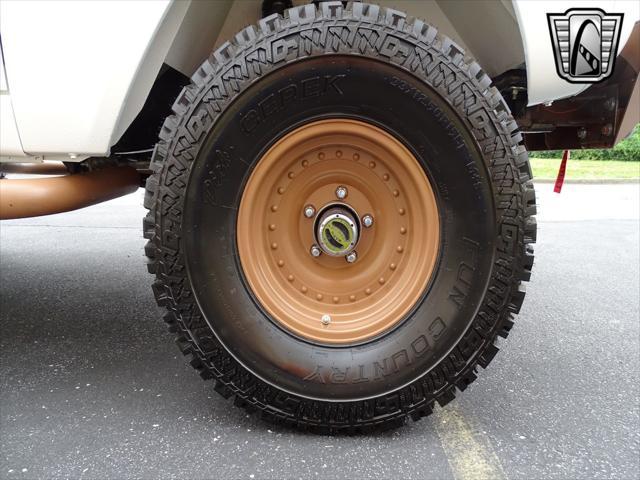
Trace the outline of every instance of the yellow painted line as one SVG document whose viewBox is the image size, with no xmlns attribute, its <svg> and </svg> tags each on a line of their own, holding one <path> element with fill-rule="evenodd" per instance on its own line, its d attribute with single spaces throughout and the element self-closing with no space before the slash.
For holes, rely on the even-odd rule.
<svg viewBox="0 0 640 480">
<path fill-rule="evenodd" d="M 436 430 L 456 480 L 500 480 L 507 478 L 498 458 L 489 441 L 482 433 L 473 429 L 463 415 L 459 408 L 450 404 L 435 413 Z"/>
</svg>

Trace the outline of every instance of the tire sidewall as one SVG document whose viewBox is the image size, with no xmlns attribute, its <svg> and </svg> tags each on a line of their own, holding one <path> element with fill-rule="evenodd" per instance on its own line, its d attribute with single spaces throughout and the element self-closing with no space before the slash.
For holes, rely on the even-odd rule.
<svg viewBox="0 0 640 480">
<path fill-rule="evenodd" d="M 432 370 L 455 347 L 475 317 L 487 291 L 496 244 L 496 222 L 491 180 L 483 157 L 469 126 L 436 90 L 404 70 L 374 58 L 334 55 L 295 61 L 277 69 L 237 95 L 208 131 L 191 167 L 183 208 L 183 245 L 189 281 L 201 311 L 212 331 L 232 356 L 255 375 L 273 386 L 299 396 L 326 401 L 350 401 L 381 396 L 408 384 Z M 350 347 L 313 345 L 288 333 L 264 312 L 245 282 L 238 257 L 235 234 L 237 213 L 244 186 L 259 158 L 280 136 L 307 122 L 328 117 L 348 117 L 371 122 L 397 137 L 412 151 L 430 179 L 438 201 L 441 229 L 440 257 L 431 282 L 419 303 L 398 327 L 372 342 Z M 205 100 L 195 106 L 190 118 L 197 119 L 208 109 Z"/>
</svg>

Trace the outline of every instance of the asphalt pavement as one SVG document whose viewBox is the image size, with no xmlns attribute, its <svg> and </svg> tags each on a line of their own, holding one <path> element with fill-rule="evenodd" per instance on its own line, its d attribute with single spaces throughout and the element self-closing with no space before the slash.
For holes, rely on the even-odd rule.
<svg viewBox="0 0 640 480">
<path fill-rule="evenodd" d="M 72 213 L 34 219 L 8 221 L 0 223 L 0 478 L 421 478 L 454 479 L 503 478 L 638 478 L 640 470 L 640 256 L 640 185 L 565 185 L 561 195 L 552 193 L 553 185 L 538 184 L 539 230 L 534 273 L 521 314 L 493 363 L 458 399 L 428 418 L 383 435 L 324 437 L 276 428 L 244 412 L 222 398 L 187 365 L 159 318 L 144 265 L 141 232 L 142 192 Z"/>
</svg>

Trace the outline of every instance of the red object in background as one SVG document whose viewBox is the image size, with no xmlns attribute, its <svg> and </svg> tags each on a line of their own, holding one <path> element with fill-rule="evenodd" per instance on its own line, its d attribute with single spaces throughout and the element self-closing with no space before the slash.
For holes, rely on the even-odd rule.
<svg viewBox="0 0 640 480">
<path fill-rule="evenodd" d="M 570 157 L 570 150 L 564 150 L 558 173 L 554 188 L 554 193 L 560 193 L 561 191 L 565 176 L 566 170 L 566 166 L 567 162 Z"/>
</svg>

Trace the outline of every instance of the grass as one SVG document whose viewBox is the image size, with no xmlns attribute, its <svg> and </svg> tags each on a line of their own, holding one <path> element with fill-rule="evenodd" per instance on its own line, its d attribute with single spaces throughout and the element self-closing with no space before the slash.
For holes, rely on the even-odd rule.
<svg viewBox="0 0 640 480">
<path fill-rule="evenodd" d="M 640 162 L 620 161 L 568 160 L 566 171 L 565 180 L 589 180 L 622 179 L 640 179 Z M 554 180 L 556 179 L 561 159 L 554 159 L 530 158 L 534 179 L 539 180 Z"/>
</svg>

